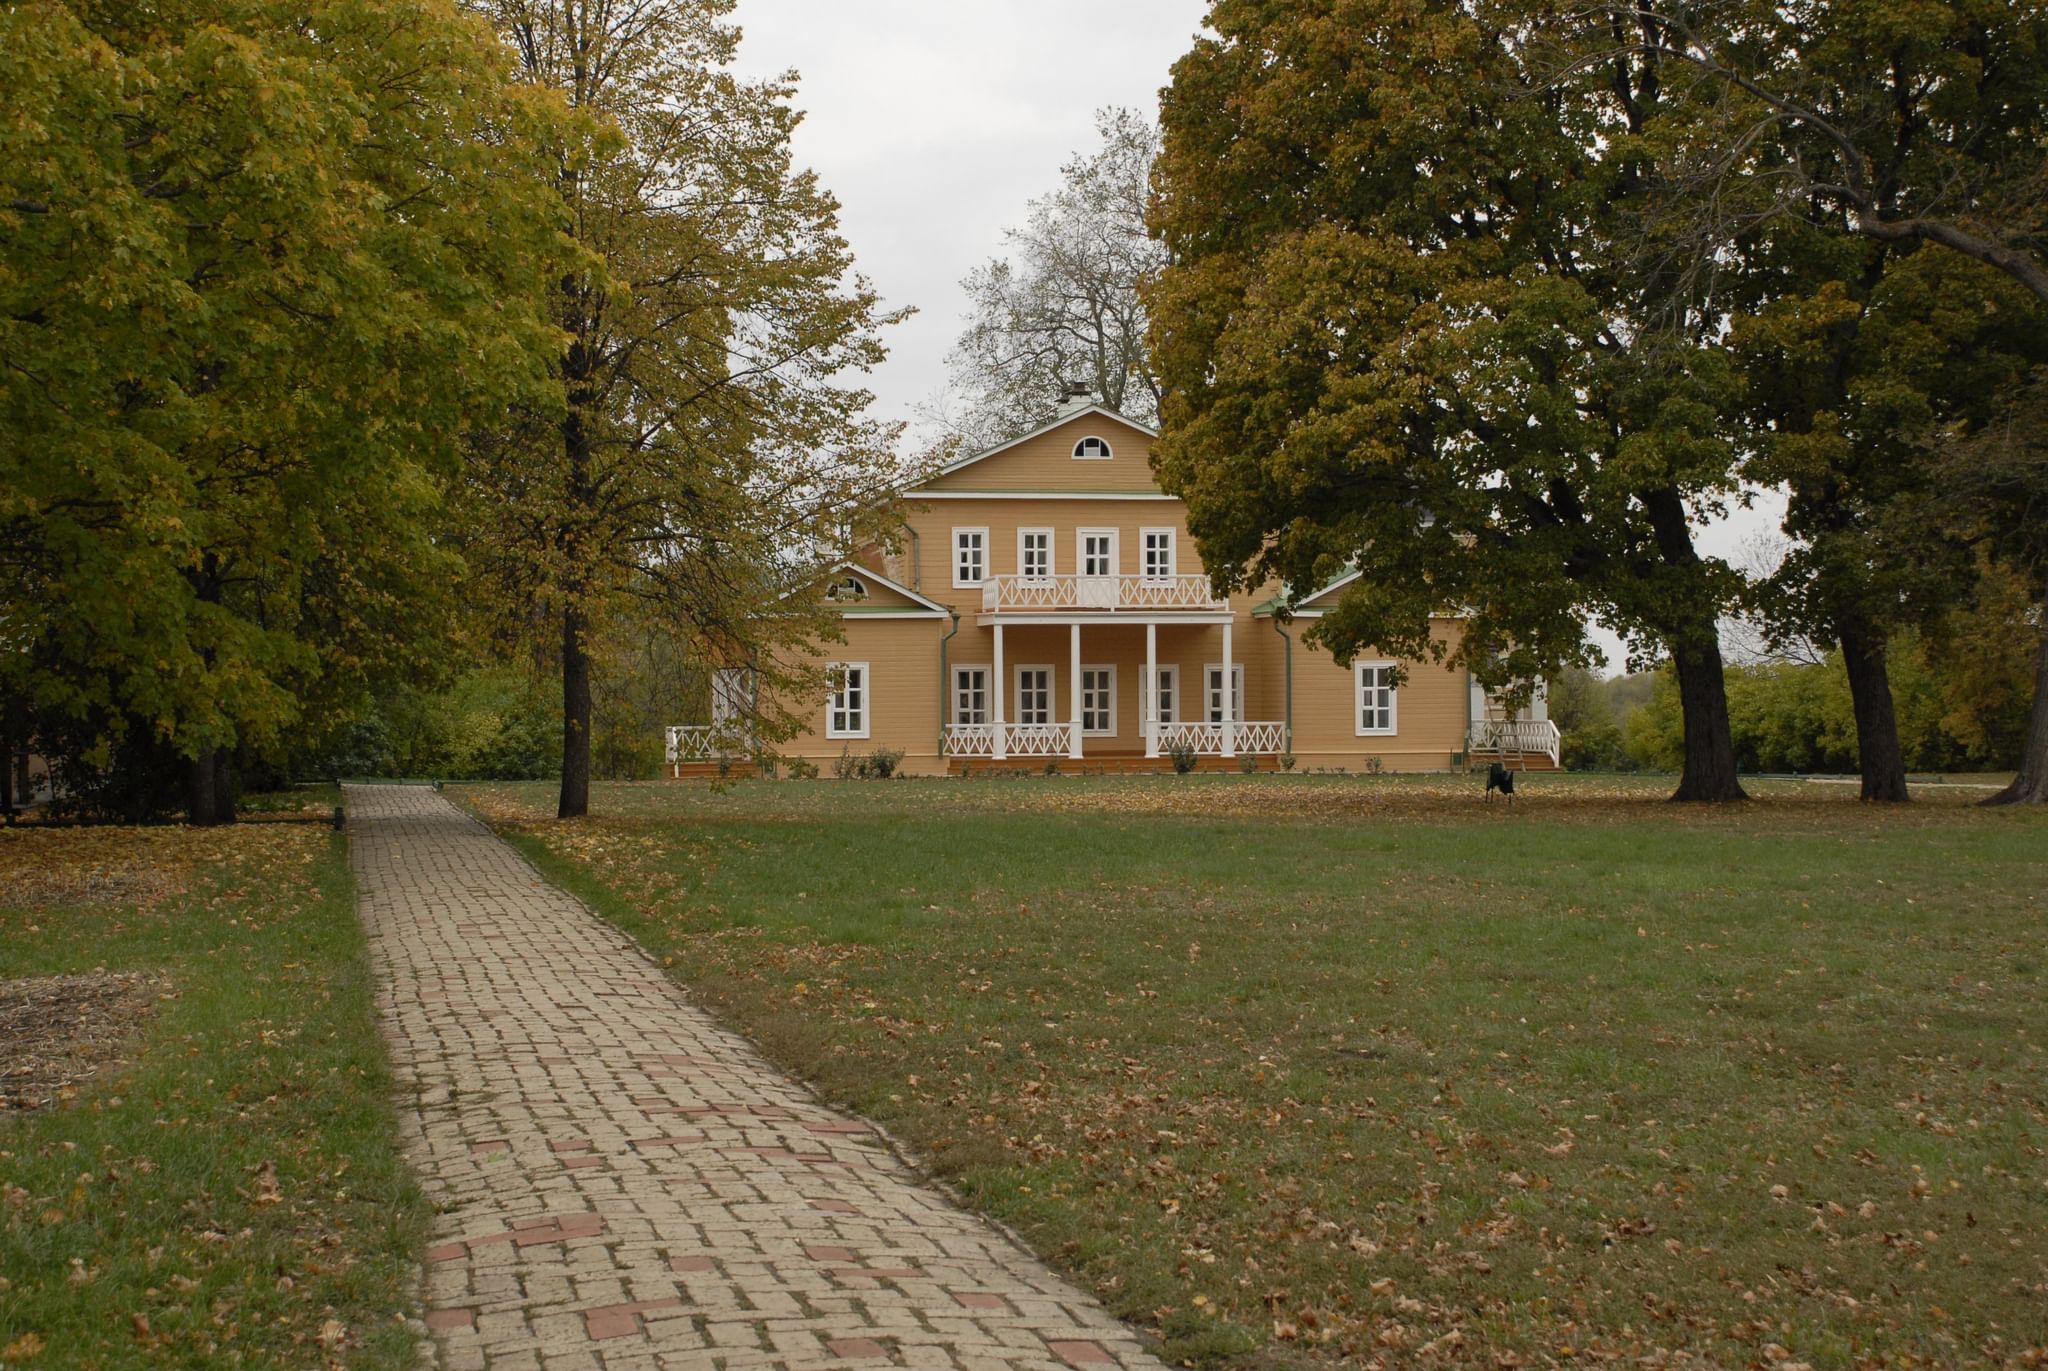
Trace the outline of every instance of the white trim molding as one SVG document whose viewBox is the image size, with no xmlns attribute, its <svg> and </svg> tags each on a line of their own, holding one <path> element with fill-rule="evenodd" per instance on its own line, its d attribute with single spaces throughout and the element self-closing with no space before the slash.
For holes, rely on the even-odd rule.
<svg viewBox="0 0 2048 1371">
<path fill-rule="evenodd" d="M 1390 660 L 1354 662 L 1355 699 L 1354 704 L 1354 723 L 1357 737 L 1394 736 L 1398 731 L 1398 689 L 1393 680 L 1399 664 Z M 1373 716 L 1384 718 L 1384 725 L 1367 726 L 1368 694 L 1369 690 L 1380 697 L 1372 702 Z M 1374 684 L 1368 687 L 1367 676 L 1369 672 L 1374 674 Z"/>
<path fill-rule="evenodd" d="M 960 726 L 983 726 L 992 722 L 992 669 L 988 663 L 955 663 L 952 668 L 952 692 L 950 705 L 951 723 Z M 967 718 L 962 705 L 967 691 L 962 684 L 962 678 L 970 673 L 980 673 L 980 701 L 979 718 Z"/>
<path fill-rule="evenodd" d="M 1225 718 L 1212 716 L 1216 709 L 1215 691 L 1213 676 L 1222 672 L 1224 665 L 1220 662 L 1204 663 L 1198 721 L 1213 724 L 1227 722 Z M 1228 713 L 1236 719 L 1244 717 L 1244 698 L 1245 664 L 1234 660 L 1231 664 L 1231 694 L 1234 698 L 1229 703 L 1235 707 Z"/>
<path fill-rule="evenodd" d="M 1118 732 L 1118 712 L 1117 669 L 1114 664 L 1083 664 L 1080 675 L 1081 687 L 1083 735 L 1089 737 L 1115 737 Z M 1088 711 L 1089 681 L 1091 674 L 1106 673 L 1107 715 L 1107 727 L 1084 727 Z"/>
<path fill-rule="evenodd" d="M 1020 663 L 1012 667 L 1012 678 L 1014 686 L 1013 701 L 1016 718 L 1008 721 L 1011 725 L 1037 727 L 1050 725 L 1055 722 L 1054 702 L 1057 684 L 1057 675 L 1053 664 Z M 1025 697 L 1023 679 L 1026 672 L 1043 672 L 1045 677 L 1043 692 L 1043 718 L 1026 719 Z"/>
<path fill-rule="evenodd" d="M 1138 530 L 1140 555 L 1138 571 L 1141 578 L 1149 582 L 1172 581 L 1177 574 L 1177 531 L 1171 527 L 1142 527 Z M 1164 543 L 1165 563 L 1163 570 L 1155 572 L 1150 563 L 1155 537 Z"/>
<path fill-rule="evenodd" d="M 1057 529 L 1050 527 L 1036 526 L 1017 528 L 1017 577 L 1027 580 L 1049 580 L 1057 575 Z M 1035 535 L 1044 537 L 1045 565 L 1041 571 L 1035 573 L 1030 569 L 1026 552 L 1026 537 Z"/>
<path fill-rule="evenodd" d="M 866 662 L 836 662 L 828 665 L 827 671 L 838 676 L 837 688 L 828 688 L 825 736 L 829 739 L 866 740 L 871 734 L 873 684 L 870 664 Z"/>
<path fill-rule="evenodd" d="M 952 583 L 954 588 L 977 588 L 986 582 L 993 572 L 989 562 L 989 528 L 985 526 L 955 526 L 952 530 Z M 963 578 L 963 571 L 967 558 L 962 555 L 966 551 L 965 540 L 971 538 L 977 540 L 975 561 L 977 574 L 971 580 Z"/>
</svg>

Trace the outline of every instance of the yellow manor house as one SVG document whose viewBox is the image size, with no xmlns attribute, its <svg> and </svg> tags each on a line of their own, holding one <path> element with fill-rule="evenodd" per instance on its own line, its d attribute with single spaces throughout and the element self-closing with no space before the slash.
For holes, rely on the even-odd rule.
<svg viewBox="0 0 2048 1371">
<path fill-rule="evenodd" d="M 845 643 L 830 645 L 831 687 L 806 730 L 780 750 L 828 772 L 845 753 L 901 752 L 900 772 L 926 775 L 992 768 L 1165 768 L 1172 753 L 1190 751 L 1210 766 L 1277 766 L 1286 755 L 1300 768 L 1435 770 L 1498 759 L 1514 766 L 1556 766 L 1558 735 L 1541 697 L 1517 712 L 1501 707 L 1463 670 L 1362 652 L 1346 667 L 1299 635 L 1354 578 L 1348 576 L 1300 598 L 1286 624 L 1277 617 L 1279 586 L 1218 600 L 1187 532 L 1183 502 L 1159 490 L 1147 456 L 1154 432 L 1103 407 L 1085 403 L 1066 407 L 1041 429 L 954 463 L 903 495 L 905 534 L 899 554 L 872 553 L 837 569 L 825 591 L 843 617 Z M 667 751 L 674 776 L 714 765 L 748 682 L 737 671 L 718 673 L 711 725 L 670 728 Z M 1460 631 L 1457 619 L 1441 619 L 1434 630 L 1448 642 Z"/>
</svg>

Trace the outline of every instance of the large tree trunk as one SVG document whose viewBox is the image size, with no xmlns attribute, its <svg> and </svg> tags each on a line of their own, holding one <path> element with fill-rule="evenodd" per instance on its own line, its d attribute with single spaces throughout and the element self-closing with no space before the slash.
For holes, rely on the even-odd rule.
<svg viewBox="0 0 2048 1371">
<path fill-rule="evenodd" d="M 1650 517 L 1659 552 L 1666 564 L 1695 578 L 1701 590 L 1701 602 L 1677 608 L 1672 620 L 1680 626 L 1671 639 L 1679 688 L 1684 734 L 1684 768 L 1673 801 L 1720 802 L 1747 799 L 1737 777 L 1727 700 L 1724 669 L 1714 611 L 1705 596 L 1705 569 L 1692 542 L 1690 520 L 1681 495 L 1675 488 L 1665 487 L 1644 492 L 1641 497 Z"/>
<path fill-rule="evenodd" d="M 219 805 L 217 791 L 219 776 L 217 749 L 207 748 L 187 762 L 187 806 L 188 824 L 197 827 L 215 826 L 219 823 Z"/>
<path fill-rule="evenodd" d="M 1727 702 L 1723 662 L 1717 638 L 1709 634 L 1683 641 L 1673 649 L 1684 728 L 1684 767 L 1674 801 L 1717 802 L 1747 799 L 1737 776 Z"/>
<path fill-rule="evenodd" d="M 1857 729 L 1862 800 L 1870 802 L 1901 803 L 1909 800 L 1903 755 L 1888 676 L 1887 643 L 1883 635 L 1845 626 L 1841 634 L 1841 642 Z"/>
<path fill-rule="evenodd" d="M 2041 640 L 2037 654 L 2034 691 L 2028 726 L 2017 777 L 2006 789 L 1983 803 L 1994 806 L 2021 803 L 2048 803 L 2048 584 L 2044 584 L 2042 598 L 2038 606 L 2041 617 Z"/>
<path fill-rule="evenodd" d="M 591 702 L 589 654 L 583 617 L 573 606 L 564 612 L 562 650 L 563 716 L 563 754 L 558 807 L 558 818 L 586 817 L 589 803 Z"/>
<path fill-rule="evenodd" d="M 563 283 L 570 308 L 567 318 L 572 337 L 563 365 L 568 407 L 561 426 L 565 465 L 564 500 L 560 539 L 564 564 L 561 660 L 563 695 L 563 749 L 558 801 L 558 818 L 585 818 L 589 805 L 591 699 L 587 609 L 583 597 L 591 584 L 585 560 L 593 553 L 587 542 L 594 494 L 592 486 L 592 437 L 586 422 L 586 409 L 592 402 L 589 379 L 594 363 L 582 336 L 587 325 L 580 308 L 581 284 L 573 278 Z"/>
</svg>

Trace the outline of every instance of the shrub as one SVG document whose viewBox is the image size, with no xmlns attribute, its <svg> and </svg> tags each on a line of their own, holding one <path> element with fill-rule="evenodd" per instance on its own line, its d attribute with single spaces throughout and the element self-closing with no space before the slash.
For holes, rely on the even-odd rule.
<svg viewBox="0 0 2048 1371">
<path fill-rule="evenodd" d="M 809 760 L 801 758 L 790 759 L 788 766 L 791 779 L 808 780 L 818 779 L 820 773 L 818 766 Z"/>
<path fill-rule="evenodd" d="M 1057 777 L 1060 773 L 1060 762 L 1058 758 L 1049 758 L 1044 765 L 1043 774 L 1049 777 Z"/>
<path fill-rule="evenodd" d="M 1292 772 L 1296 766 L 1297 758 L 1290 752 L 1285 752 L 1279 756 L 1278 760 L 1283 772 Z"/>
<path fill-rule="evenodd" d="M 1192 745 L 1182 740 L 1168 746 L 1166 753 L 1176 774 L 1188 774 L 1195 769 L 1198 759 L 1198 754 Z"/>
<path fill-rule="evenodd" d="M 1365 758 L 1366 772 L 1371 775 L 1381 775 L 1384 769 L 1384 764 L 1381 757 L 1376 755 Z"/>
<path fill-rule="evenodd" d="M 847 749 L 843 749 L 840 757 L 833 762 L 833 775 L 840 780 L 864 779 L 869 773 L 872 765 L 871 761 L 866 755 L 856 756 Z"/>
<path fill-rule="evenodd" d="M 1240 756 L 1238 768 L 1242 774 L 1255 774 L 1259 768 L 1258 758 L 1254 755 L 1248 753 Z"/>
<path fill-rule="evenodd" d="M 874 752 L 869 760 L 870 774 L 877 779 L 889 779 L 895 774 L 905 754 L 901 750 L 879 749 Z"/>
</svg>

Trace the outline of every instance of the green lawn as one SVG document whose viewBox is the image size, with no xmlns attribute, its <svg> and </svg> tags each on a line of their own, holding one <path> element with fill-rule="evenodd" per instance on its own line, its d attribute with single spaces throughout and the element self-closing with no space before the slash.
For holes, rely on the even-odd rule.
<svg viewBox="0 0 2048 1371">
<path fill-rule="evenodd" d="M 1863 808 L 1838 787 L 1763 784 L 1754 805 L 1705 811 L 1662 804 L 1662 783 L 1533 778 L 1516 806 L 1481 804 L 1477 779 L 1208 777 L 599 787 L 594 822 L 556 823 L 548 787 L 480 786 L 459 793 L 673 966 L 676 975 L 827 1094 L 878 1119 L 1128 1317 L 1159 1330 L 1175 1357 L 1284 1364 L 1327 1359 L 1497 1367 L 1620 1359 L 1722 1366 L 2023 1365 L 2048 1342 L 2048 815 L 1973 810 L 1967 790 L 1897 813 Z"/>
<path fill-rule="evenodd" d="M 145 991 L 126 1025 L 125 1069 L 104 1070 L 58 1105 L 0 1116 L 0 1367 L 36 1368 L 407 1366 L 414 1355 L 406 1325 L 425 1205 L 396 1152 L 389 1083 L 371 1014 L 369 974 L 341 837 L 315 824 L 248 823 L 226 831 L 105 829 L 0 831 L 0 980 L 106 971 L 143 973 Z"/>
</svg>

